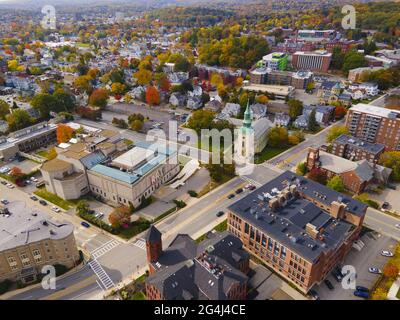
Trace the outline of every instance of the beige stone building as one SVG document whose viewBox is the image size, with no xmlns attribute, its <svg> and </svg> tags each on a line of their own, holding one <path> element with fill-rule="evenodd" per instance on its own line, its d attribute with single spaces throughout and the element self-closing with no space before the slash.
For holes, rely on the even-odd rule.
<svg viewBox="0 0 400 320">
<path fill-rule="evenodd" d="M 7 279 L 15 281 L 20 280 L 24 283 L 29 283 L 35 281 L 42 270 L 43 266 L 60 264 L 70 268 L 76 266 L 79 261 L 80 257 L 74 237 L 73 226 L 65 223 L 61 224 L 49 220 L 48 216 L 42 213 L 34 212 L 28 212 L 21 210 L 10 210 L 3 208 L 0 211 L 0 281 Z"/>
</svg>

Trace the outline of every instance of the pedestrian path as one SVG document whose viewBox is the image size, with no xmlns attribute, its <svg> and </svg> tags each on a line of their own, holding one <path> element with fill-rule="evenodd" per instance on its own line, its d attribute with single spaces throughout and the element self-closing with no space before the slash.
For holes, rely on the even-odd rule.
<svg viewBox="0 0 400 320">
<path fill-rule="evenodd" d="M 146 250 L 146 243 L 144 239 L 139 239 L 133 244 L 143 250 Z"/>
<path fill-rule="evenodd" d="M 111 279 L 96 259 L 92 259 L 88 264 L 98 278 L 101 284 L 102 289 L 107 290 L 108 290 L 114 287 L 115 285 Z"/>
</svg>

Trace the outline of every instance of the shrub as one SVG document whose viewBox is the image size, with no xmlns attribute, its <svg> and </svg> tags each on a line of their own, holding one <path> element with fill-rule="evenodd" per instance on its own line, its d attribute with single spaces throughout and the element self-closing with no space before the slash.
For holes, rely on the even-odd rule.
<svg viewBox="0 0 400 320">
<path fill-rule="evenodd" d="M 189 190 L 188 193 L 191 197 L 197 197 L 198 196 L 197 192 L 193 190 Z"/>
<path fill-rule="evenodd" d="M 182 208 L 186 207 L 186 203 L 185 202 L 181 200 L 176 200 L 175 198 L 174 203 L 176 204 L 178 208 Z"/>
</svg>

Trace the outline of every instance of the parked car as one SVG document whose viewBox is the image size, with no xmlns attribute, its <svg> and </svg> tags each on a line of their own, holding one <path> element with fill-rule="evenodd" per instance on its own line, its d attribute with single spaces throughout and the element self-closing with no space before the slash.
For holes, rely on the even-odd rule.
<svg viewBox="0 0 400 320">
<path fill-rule="evenodd" d="M 309 291 L 309 294 L 316 300 L 320 300 L 320 298 L 318 294 L 315 290 L 313 290 L 313 289 Z"/>
<path fill-rule="evenodd" d="M 230 194 L 229 196 L 228 194 L 228 199 L 231 199 L 235 197 L 235 195 L 234 194 Z"/>
<path fill-rule="evenodd" d="M 0 202 L 5 205 L 9 204 L 9 201 L 6 199 L 1 199 L 1 201 Z"/>
<path fill-rule="evenodd" d="M 9 183 L 6 185 L 9 189 L 14 189 L 14 185 L 13 185 Z"/>
<path fill-rule="evenodd" d="M 38 179 L 34 177 L 32 177 L 29 179 L 33 182 L 38 182 Z"/>
<path fill-rule="evenodd" d="M 1 182 L 2 185 L 7 185 L 7 182 L 3 180 Z"/>
<path fill-rule="evenodd" d="M 358 291 L 369 292 L 369 289 L 365 287 L 361 286 L 356 286 L 356 290 Z"/>
<path fill-rule="evenodd" d="M 386 250 L 382 250 L 381 253 L 382 256 L 388 257 L 392 257 L 395 255 L 391 252 Z"/>
<path fill-rule="evenodd" d="M 390 205 L 388 202 L 384 202 L 382 205 L 382 209 L 388 209 Z"/>
<path fill-rule="evenodd" d="M 375 267 L 369 267 L 368 271 L 371 273 L 376 274 L 381 274 L 382 272 L 381 270 Z"/>
<path fill-rule="evenodd" d="M 103 218 L 104 217 L 104 213 L 100 212 L 99 212 L 94 215 L 94 216 L 99 219 Z"/>
<path fill-rule="evenodd" d="M 343 274 L 341 272 L 338 268 L 334 268 L 331 273 L 332 275 L 335 279 L 336 280 L 338 281 L 336 282 L 341 282 L 343 278 Z"/>
<path fill-rule="evenodd" d="M 240 188 L 236 190 L 235 193 L 238 194 L 242 193 L 243 192 L 243 188 Z"/>
<path fill-rule="evenodd" d="M 39 199 L 39 203 L 44 206 L 47 206 L 47 202 L 46 201 L 41 199 L 40 201 Z"/>
<path fill-rule="evenodd" d="M 82 221 L 81 224 L 83 227 L 88 228 L 90 227 L 90 224 L 84 221 Z"/>
<path fill-rule="evenodd" d="M 325 280 L 324 281 L 325 284 L 329 290 L 334 290 L 334 287 L 332 283 L 327 279 Z"/>
<path fill-rule="evenodd" d="M 220 217 L 224 215 L 224 212 L 223 211 L 219 211 L 216 215 L 218 217 Z"/>
<path fill-rule="evenodd" d="M 353 292 L 354 296 L 355 296 L 366 299 L 370 298 L 369 297 L 369 293 L 364 291 L 360 291 L 356 290 L 355 292 L 354 290 L 354 294 Z"/>
<path fill-rule="evenodd" d="M 256 186 L 252 185 L 250 185 L 249 188 L 250 191 L 252 191 L 256 189 Z"/>
<path fill-rule="evenodd" d="M 388 184 L 388 188 L 393 189 L 391 190 L 396 190 L 396 185 L 390 184 Z"/>
<path fill-rule="evenodd" d="M 52 211 L 53 211 L 57 213 L 61 212 L 61 211 L 58 207 L 54 206 L 52 207 Z"/>
<path fill-rule="evenodd" d="M 398 229 L 400 229 L 400 224 L 395 224 L 395 227 Z"/>
<path fill-rule="evenodd" d="M 34 201 L 38 201 L 38 198 L 35 196 L 33 195 L 29 198 Z"/>
</svg>

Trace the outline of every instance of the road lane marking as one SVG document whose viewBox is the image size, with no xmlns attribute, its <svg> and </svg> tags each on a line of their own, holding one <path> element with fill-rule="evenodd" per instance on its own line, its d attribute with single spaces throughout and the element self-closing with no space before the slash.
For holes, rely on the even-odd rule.
<svg viewBox="0 0 400 320">
<path fill-rule="evenodd" d="M 73 285 L 49 295 L 41 298 L 38 300 L 56 300 L 61 298 L 67 295 L 77 291 L 90 285 L 96 282 L 96 277 L 93 275 Z"/>
</svg>

